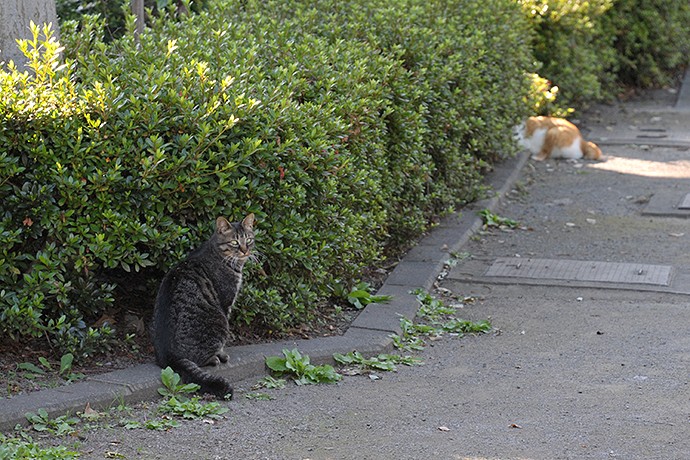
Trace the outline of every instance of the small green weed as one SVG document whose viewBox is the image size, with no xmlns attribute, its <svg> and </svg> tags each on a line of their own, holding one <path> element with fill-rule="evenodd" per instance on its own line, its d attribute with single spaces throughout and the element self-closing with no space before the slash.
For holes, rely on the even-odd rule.
<svg viewBox="0 0 690 460">
<path fill-rule="evenodd" d="M 372 303 L 384 303 L 389 302 L 393 297 L 389 295 L 375 295 L 371 293 L 372 288 L 370 284 L 366 282 L 359 282 L 348 291 L 342 283 L 336 283 L 334 291 L 336 296 L 343 298 L 354 307 L 360 310 Z"/>
<path fill-rule="evenodd" d="M 29 412 L 24 415 L 34 430 L 40 432 L 48 432 L 57 436 L 61 436 L 70 434 L 76 431 L 74 427 L 80 421 L 78 418 L 65 415 L 52 419 L 49 416 L 46 410 L 41 408 L 35 413 Z"/>
<path fill-rule="evenodd" d="M 0 459 L 21 459 L 44 460 L 62 460 L 79 458 L 80 454 L 76 451 L 72 451 L 63 446 L 51 447 L 42 447 L 33 441 L 31 437 L 25 435 L 20 438 L 14 437 L 8 437 L 0 433 Z"/>
<path fill-rule="evenodd" d="M 40 376 L 45 376 L 46 372 L 43 368 L 39 367 L 32 363 L 28 362 L 24 362 L 17 365 L 19 370 L 24 371 L 23 377 L 32 380 Z"/>
<path fill-rule="evenodd" d="M 289 375 L 299 385 L 325 383 L 334 383 L 340 381 L 342 376 L 336 372 L 333 366 L 327 365 L 316 366 L 311 364 L 308 355 L 301 355 L 297 349 L 289 350 L 283 349 L 283 357 L 278 356 L 266 357 L 265 361 L 268 368 L 280 375 Z"/>
<path fill-rule="evenodd" d="M 253 390 L 268 389 L 283 389 L 286 385 L 286 380 L 281 378 L 275 378 L 271 376 L 266 376 L 258 381 L 251 389 Z M 256 391 L 254 392 L 246 393 L 244 396 L 245 398 L 253 400 L 272 400 L 276 398 L 264 392 Z"/>
<path fill-rule="evenodd" d="M 478 213 L 483 220 L 485 228 L 508 228 L 513 229 L 518 227 L 519 223 L 513 219 L 502 217 L 498 215 L 493 213 L 488 209 L 484 209 Z"/>
<path fill-rule="evenodd" d="M 413 291 L 414 295 L 415 293 L 420 306 L 416 316 L 432 321 L 435 321 L 444 316 L 452 315 L 456 313 L 456 309 L 445 305 L 443 301 L 436 298 L 427 292 L 421 289 Z"/>
<path fill-rule="evenodd" d="M 364 369 L 368 369 L 384 371 L 397 371 L 396 365 L 401 364 L 409 366 L 422 364 L 421 359 L 408 356 L 403 356 L 392 354 L 380 354 L 374 357 L 366 358 L 359 352 L 353 351 L 344 355 L 337 353 L 333 355 L 335 361 L 341 364 L 349 366 L 358 366 Z"/>
<path fill-rule="evenodd" d="M 44 357 L 39 357 L 38 359 L 39 365 L 28 362 L 19 363 L 17 366 L 18 370 L 23 371 L 22 376 L 30 380 L 43 377 L 50 373 L 55 373 L 56 371 L 49 361 Z M 61 358 L 59 371 L 56 373 L 62 378 L 68 382 L 70 382 L 84 378 L 84 374 L 71 372 L 72 370 L 74 359 L 74 355 L 70 353 L 66 353 Z"/>
<path fill-rule="evenodd" d="M 193 393 L 199 390 L 200 386 L 193 383 L 181 384 L 181 377 L 169 367 L 167 367 L 161 371 L 161 382 L 165 386 L 158 388 L 158 392 L 161 396 L 169 398 Z"/>
<path fill-rule="evenodd" d="M 271 376 L 267 376 L 260 380 L 253 388 L 254 389 L 266 388 L 267 389 L 280 389 L 284 388 L 286 384 L 286 380 L 281 378 L 277 379 Z"/>
<path fill-rule="evenodd" d="M 179 399 L 175 397 L 171 397 L 159 405 L 158 409 L 159 413 L 175 416 L 190 420 L 201 418 L 218 418 L 229 410 L 228 408 L 215 401 L 211 402 L 201 402 L 200 397 L 196 396 L 189 399 L 185 398 Z"/>
<path fill-rule="evenodd" d="M 158 389 L 159 394 L 167 398 L 164 402 L 159 405 L 158 412 L 188 419 L 194 419 L 202 417 L 218 417 L 229 410 L 225 407 L 221 406 L 219 402 L 208 402 L 204 403 L 200 401 L 200 397 L 196 396 L 188 399 L 186 395 L 194 393 L 201 387 L 195 383 L 182 384 L 179 374 L 175 373 L 169 366 L 161 371 L 161 381 L 164 386 Z"/>
<path fill-rule="evenodd" d="M 447 266 L 451 268 L 456 266 L 459 262 L 463 261 L 471 257 L 471 253 L 464 251 L 466 252 L 451 252 L 450 254 L 450 258 L 445 262 Z"/>
<path fill-rule="evenodd" d="M 455 318 L 441 324 L 441 327 L 444 332 L 457 334 L 472 333 L 485 333 L 490 331 L 492 327 L 490 322 L 486 320 L 475 322 Z"/>
<path fill-rule="evenodd" d="M 403 332 L 403 336 L 396 334 L 391 334 L 390 336 L 392 339 L 394 348 L 404 351 L 420 351 L 424 349 L 425 343 L 422 339 L 414 335 L 408 335 Z M 410 321 L 405 318 L 404 320 L 411 323 Z M 401 324 L 403 323 L 403 319 L 401 319 Z"/>
<path fill-rule="evenodd" d="M 436 298 L 422 289 L 412 291 L 417 297 L 420 307 L 417 313 L 418 321 L 414 322 L 402 317 L 400 321 L 402 332 L 401 336 L 394 333 L 391 337 L 395 348 L 407 351 L 423 349 L 425 342 L 422 337 L 439 337 L 446 333 L 461 336 L 466 333 L 485 333 L 491 330 L 492 326 L 488 319 L 476 322 L 463 320 L 455 317 L 456 309 L 445 305 L 443 301 Z"/>
<path fill-rule="evenodd" d="M 230 409 L 217 402 L 202 402 L 199 396 L 188 397 L 200 389 L 199 385 L 193 383 L 183 384 L 179 375 L 173 371 L 169 366 L 161 371 L 161 380 L 163 387 L 158 388 L 158 393 L 166 399 L 158 405 L 157 412 L 161 417 L 140 422 L 135 420 L 121 420 L 121 425 L 127 429 L 135 429 L 144 428 L 152 430 L 168 430 L 179 426 L 181 424 L 174 418 L 180 418 L 191 420 L 202 418 L 219 418 Z"/>
</svg>

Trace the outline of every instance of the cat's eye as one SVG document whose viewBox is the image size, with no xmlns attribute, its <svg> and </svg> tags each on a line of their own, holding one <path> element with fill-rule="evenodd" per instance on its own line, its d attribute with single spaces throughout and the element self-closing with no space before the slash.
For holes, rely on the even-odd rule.
<svg viewBox="0 0 690 460">
<path fill-rule="evenodd" d="M 235 240 L 233 240 L 229 242 L 229 245 L 234 248 L 238 248 L 240 245 L 239 241 Z"/>
<path fill-rule="evenodd" d="M 246 238 L 246 244 L 248 245 L 252 245 L 254 243 L 254 239 L 252 238 Z"/>
</svg>

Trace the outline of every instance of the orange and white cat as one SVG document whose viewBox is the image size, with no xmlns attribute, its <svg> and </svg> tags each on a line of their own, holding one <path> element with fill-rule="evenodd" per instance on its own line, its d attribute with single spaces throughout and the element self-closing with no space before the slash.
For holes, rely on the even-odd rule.
<svg viewBox="0 0 690 460">
<path fill-rule="evenodd" d="M 600 160 L 602 153 L 600 149 L 596 144 L 584 140 L 578 128 L 570 122 L 562 118 L 538 116 L 528 118 L 526 122 L 516 128 L 516 137 L 518 144 L 532 152 L 534 159 L 540 161 L 551 158 L 578 159 L 582 158 L 594 160 Z"/>
</svg>

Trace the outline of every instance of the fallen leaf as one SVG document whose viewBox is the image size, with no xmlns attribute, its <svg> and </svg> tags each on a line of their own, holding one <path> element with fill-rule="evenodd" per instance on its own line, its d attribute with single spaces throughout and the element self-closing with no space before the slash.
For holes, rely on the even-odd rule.
<svg viewBox="0 0 690 460">
<path fill-rule="evenodd" d="M 116 321 L 114 317 L 109 315 L 105 312 L 93 325 L 93 327 L 99 328 L 106 324 L 111 325 L 115 325 Z"/>
<path fill-rule="evenodd" d="M 101 414 L 97 411 L 91 408 L 90 404 L 88 401 L 87 403 L 82 416 L 87 419 L 92 420 L 98 419 L 99 418 Z"/>
<path fill-rule="evenodd" d="M 440 431 L 447 432 L 451 430 L 448 427 L 444 426 L 439 426 L 438 429 Z"/>
<path fill-rule="evenodd" d="M 143 318 L 133 314 L 126 314 L 124 317 L 125 325 L 126 323 L 125 329 L 134 331 L 139 334 L 143 334 L 146 330 L 145 325 Z"/>
<path fill-rule="evenodd" d="M 522 426 L 519 425 L 515 423 L 512 423 L 510 426 L 510 428 L 518 429 L 522 429 Z"/>
<path fill-rule="evenodd" d="M 684 236 L 685 233 L 669 233 L 670 236 L 675 237 L 680 237 Z"/>
</svg>

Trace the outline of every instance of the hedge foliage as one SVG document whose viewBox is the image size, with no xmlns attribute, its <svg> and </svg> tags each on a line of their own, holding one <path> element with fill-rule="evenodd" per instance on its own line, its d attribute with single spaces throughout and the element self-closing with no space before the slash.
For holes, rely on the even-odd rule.
<svg viewBox="0 0 690 460">
<path fill-rule="evenodd" d="M 131 0 L 56 0 L 56 11 L 61 22 L 72 20 L 80 21 L 83 16 L 90 15 L 98 15 L 106 20 L 103 31 L 104 40 L 108 42 L 122 36 L 126 30 L 126 14 L 131 6 Z M 203 8 L 207 0 L 196 0 L 190 4 L 189 0 L 144 0 L 144 5 L 148 18 L 165 14 L 167 9 L 174 14 L 183 14 L 190 11 L 197 12 Z"/>
<path fill-rule="evenodd" d="M 559 106 L 582 106 L 613 97 L 621 85 L 631 85 L 641 88 L 674 84 L 682 68 L 690 63 L 690 3 L 685 0 L 518 0 L 534 28 L 534 53 L 541 66 L 539 74 L 560 88 Z"/>
<path fill-rule="evenodd" d="M 616 52 L 617 62 L 615 69 L 617 78 L 620 82 L 637 87 L 649 87 L 675 84 L 680 69 L 690 64 L 690 2 L 683 0 L 616 0 L 613 7 L 607 11 L 603 18 L 604 28 L 614 35 L 613 46 Z"/>
<path fill-rule="evenodd" d="M 338 281 L 351 285 L 365 268 L 381 260 L 387 248 L 405 244 L 424 229 L 431 216 L 477 196 L 482 172 L 490 162 L 511 153 L 510 128 L 527 113 L 531 59 L 526 20 L 516 4 L 504 0 L 408 1 L 393 4 L 385 1 L 249 1 L 241 2 L 209 2 L 207 10 L 191 16 L 154 18 L 138 44 L 132 36 L 133 18 L 127 18 L 125 36 L 106 44 L 103 19 L 85 16 L 81 24 L 64 22 L 61 29 L 65 66 L 54 38 L 24 43 L 34 74 L 12 69 L 0 72 L 0 298 L 1 330 L 13 337 L 45 335 L 62 350 L 80 351 L 110 331 L 89 326 L 113 301 L 118 280 L 155 287 L 163 272 L 209 235 L 216 215 L 237 219 L 252 211 L 259 217 L 257 247 L 261 253 L 261 266 L 250 266 L 236 314 L 236 322 L 270 330 L 282 329 L 310 319 Z"/>
</svg>

